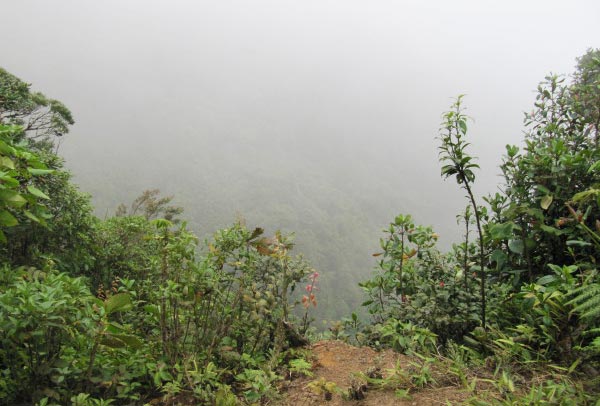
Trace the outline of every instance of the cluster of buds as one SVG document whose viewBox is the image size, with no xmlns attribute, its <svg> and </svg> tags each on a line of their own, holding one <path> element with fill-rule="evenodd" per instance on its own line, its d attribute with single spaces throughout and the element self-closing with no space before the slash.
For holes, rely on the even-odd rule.
<svg viewBox="0 0 600 406">
<path fill-rule="evenodd" d="M 112 280 L 110 290 L 106 290 L 103 283 L 99 284 L 96 292 L 96 296 L 101 300 L 105 300 L 112 295 L 118 293 L 118 290 L 120 282 L 120 278 L 118 276 Z"/>
<path fill-rule="evenodd" d="M 557 220 L 556 221 L 556 227 L 560 228 L 564 227 L 573 223 L 575 223 L 576 220 L 572 218 L 568 217 L 561 217 Z"/>
<path fill-rule="evenodd" d="M 309 276 L 310 284 L 306 285 L 305 289 L 309 296 L 303 294 L 302 301 L 302 305 L 307 309 L 312 304 L 315 308 L 317 305 L 316 297 L 314 292 L 319 289 L 317 289 L 316 284 L 319 274 L 318 272 L 314 272 Z"/>
<path fill-rule="evenodd" d="M 309 296 L 305 295 L 303 295 L 302 300 L 302 304 L 307 310 L 311 303 L 315 308 L 317 306 L 317 302 L 314 293 L 311 293 Z"/>
<path fill-rule="evenodd" d="M 100 283 L 97 289 L 96 295 L 99 299 L 104 300 L 107 298 L 106 292 L 105 292 L 103 283 Z"/>
<path fill-rule="evenodd" d="M 114 294 L 118 293 L 118 289 L 120 282 L 120 278 L 117 276 L 111 283 L 111 290 L 113 294 Z"/>
</svg>

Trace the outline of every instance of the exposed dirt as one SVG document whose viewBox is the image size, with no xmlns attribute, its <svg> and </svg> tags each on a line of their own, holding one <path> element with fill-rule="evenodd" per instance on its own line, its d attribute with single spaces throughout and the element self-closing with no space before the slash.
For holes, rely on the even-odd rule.
<svg viewBox="0 0 600 406">
<path fill-rule="evenodd" d="M 399 399 L 393 389 L 380 389 L 369 387 L 364 392 L 364 400 L 348 400 L 343 398 L 341 393 L 334 393 L 331 400 L 327 401 L 323 394 L 318 394 L 307 385 L 311 382 L 323 378 L 328 382 L 334 382 L 341 392 L 348 393 L 348 389 L 352 386 L 356 387 L 361 380 L 356 377 L 356 373 L 371 371 L 378 367 L 385 377 L 388 370 L 394 368 L 398 361 L 403 368 L 410 368 L 411 358 L 394 352 L 390 350 L 379 352 L 367 347 L 354 347 L 339 341 L 322 341 L 312 345 L 311 350 L 314 357 L 313 366 L 314 376 L 298 378 L 286 383 L 282 389 L 285 393 L 284 398 L 279 404 L 288 406 L 305 405 L 329 405 L 333 406 L 348 405 L 362 406 L 375 405 L 379 406 L 398 405 L 432 406 L 462 403 L 469 396 L 458 387 L 450 383 L 443 385 L 444 379 L 436 379 L 438 387 L 421 389 L 410 392 L 410 399 Z"/>
</svg>

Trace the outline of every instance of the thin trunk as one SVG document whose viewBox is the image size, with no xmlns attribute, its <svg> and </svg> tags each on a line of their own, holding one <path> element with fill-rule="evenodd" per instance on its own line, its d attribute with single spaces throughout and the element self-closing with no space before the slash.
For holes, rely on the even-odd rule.
<svg viewBox="0 0 600 406">
<path fill-rule="evenodd" d="M 90 354 L 90 358 L 88 368 L 86 372 L 86 389 L 90 390 L 91 378 L 92 372 L 96 357 L 98 348 L 99 348 L 99 337 L 97 337 L 95 341 Z"/>
<path fill-rule="evenodd" d="M 486 305 L 485 282 L 485 259 L 483 235 L 481 225 L 480 213 L 477 207 L 475 199 L 470 186 L 465 177 L 464 179 L 465 180 L 464 184 L 473 208 L 476 220 L 476 224 L 479 238 L 479 250 L 480 274 L 481 280 L 480 284 L 481 306 L 481 312 L 482 326 L 485 330 L 486 326 Z"/>
<path fill-rule="evenodd" d="M 470 292 L 470 288 L 468 282 L 468 277 L 469 271 L 468 267 L 469 251 L 469 223 L 470 217 L 467 208 L 465 211 L 465 227 L 466 225 L 465 239 L 464 256 L 463 260 L 464 278 L 464 282 L 465 290 Z"/>
<path fill-rule="evenodd" d="M 282 350 L 285 332 L 284 331 L 284 322 L 287 321 L 287 305 L 288 307 L 287 298 L 288 283 L 287 270 L 287 260 L 281 260 L 282 268 L 282 285 L 281 296 L 282 314 L 280 318 L 277 323 L 275 334 L 275 342 L 272 356 L 271 361 L 271 369 L 275 369 L 279 355 Z"/>
<path fill-rule="evenodd" d="M 405 300 L 404 299 L 403 282 L 403 276 L 404 252 L 405 240 L 404 242 L 405 234 L 405 230 L 404 226 L 403 226 L 401 234 L 401 252 L 400 259 L 399 274 L 400 284 L 399 288 L 401 296 L 401 301 Z"/>
<path fill-rule="evenodd" d="M 164 291 L 165 285 L 167 278 L 168 266 L 167 255 L 167 251 L 166 247 L 167 243 L 166 236 L 163 242 L 164 246 L 163 247 L 161 269 L 161 285 L 163 289 L 161 293 L 160 310 L 160 324 L 162 344 L 162 348 L 163 356 L 168 358 L 168 343 L 167 322 L 167 318 L 166 314 L 167 308 L 166 292 Z"/>
<path fill-rule="evenodd" d="M 528 282 L 532 284 L 533 278 L 532 262 L 530 253 L 526 243 L 526 235 L 525 226 L 523 223 L 521 226 L 522 231 L 521 234 L 521 239 L 523 243 L 524 254 L 526 259 L 527 264 L 528 276 Z"/>
</svg>

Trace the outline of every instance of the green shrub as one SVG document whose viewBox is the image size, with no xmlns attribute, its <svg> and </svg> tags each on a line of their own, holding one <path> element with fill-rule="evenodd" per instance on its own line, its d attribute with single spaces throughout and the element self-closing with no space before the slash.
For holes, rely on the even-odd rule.
<svg viewBox="0 0 600 406">
<path fill-rule="evenodd" d="M 53 273 L 44 274 L 30 273 L 20 277 L 16 276 L 0 295 L 0 365 L 2 365 L 4 382 L 2 397 L 16 401 L 33 401 L 41 398 L 43 394 L 56 399 L 62 399 L 70 393 L 70 388 L 76 386 L 81 380 L 87 364 L 86 356 L 89 352 L 88 332 L 93 328 L 92 309 L 92 297 L 84 281 L 80 278 L 72 278 L 65 274 Z"/>
</svg>

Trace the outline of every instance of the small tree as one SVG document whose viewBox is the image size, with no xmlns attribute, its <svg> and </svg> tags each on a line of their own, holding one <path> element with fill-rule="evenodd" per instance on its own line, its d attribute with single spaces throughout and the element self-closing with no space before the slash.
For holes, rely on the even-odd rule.
<svg viewBox="0 0 600 406">
<path fill-rule="evenodd" d="M 119 217 L 142 215 L 148 220 L 159 218 L 163 218 L 177 224 L 180 220 L 175 217 L 183 212 L 183 207 L 169 205 L 173 198 L 173 196 L 160 197 L 160 189 L 149 189 L 142 192 L 143 193 L 134 200 L 129 211 L 124 204 L 120 204 L 117 208 L 115 215 Z"/>
<path fill-rule="evenodd" d="M 574 81 L 571 87 L 571 99 L 574 109 L 580 116 L 584 117 L 587 124 L 586 130 L 594 140 L 596 148 L 599 144 L 600 130 L 600 88 L 598 85 L 600 82 L 600 49 L 590 49 L 581 57 L 577 59 L 577 65 L 575 74 L 573 76 Z"/>
<path fill-rule="evenodd" d="M 58 100 L 52 99 L 39 92 L 31 92 L 29 85 L 0 67 L 0 123 L 21 125 L 24 131 L 22 136 L 42 141 L 44 146 L 52 146 L 51 136 L 61 136 L 69 132 L 69 125 L 75 124 L 72 115 L 68 108 Z"/>
<path fill-rule="evenodd" d="M 549 76 L 539 86 L 533 111 L 525 115 L 526 134 L 524 146 L 521 150 L 515 146 L 507 146 L 507 153 L 501 166 L 505 180 L 506 207 L 502 211 L 502 224 L 495 227 L 495 231 L 505 230 L 497 235 L 508 240 L 506 254 L 512 269 L 527 269 L 528 283 L 547 273 L 549 263 L 561 266 L 570 264 L 594 254 L 594 247 L 589 245 L 571 246 L 567 242 L 587 238 L 572 217 L 566 205 L 574 195 L 600 182 L 600 173 L 591 169 L 600 159 L 600 150 L 597 145 L 596 120 L 590 101 L 593 95 L 593 84 L 584 85 L 585 81 L 581 79 L 570 87 L 561 76 Z M 584 216 L 588 227 L 594 227 L 594 222 L 600 214 L 600 206 L 593 204 L 588 207 L 589 212 Z M 600 78 L 596 76 L 596 91 Z M 575 76 L 591 76 L 581 73 Z"/>
<path fill-rule="evenodd" d="M 466 192 L 474 213 L 479 240 L 479 265 L 481 308 L 481 326 L 486 327 L 485 271 L 486 257 L 481 221 L 482 213 L 476 202 L 472 189 L 475 178 L 473 170 L 480 167 L 474 161 L 473 157 L 466 152 L 466 148 L 470 145 L 465 139 L 467 132 L 467 116 L 463 114 L 462 103 L 463 96 L 461 94 L 452 105 L 451 110 L 444 114 L 444 119 L 439 137 L 442 142 L 440 148 L 440 161 L 444 164 L 441 171 L 442 177 L 447 178 L 454 175 L 457 182 Z"/>
</svg>

